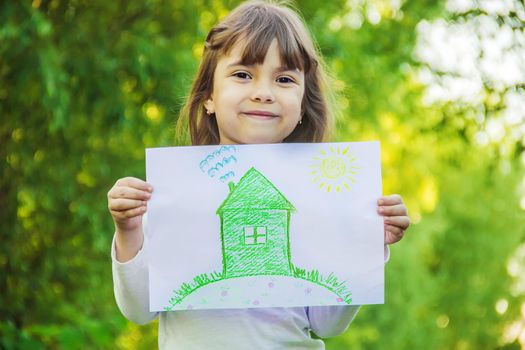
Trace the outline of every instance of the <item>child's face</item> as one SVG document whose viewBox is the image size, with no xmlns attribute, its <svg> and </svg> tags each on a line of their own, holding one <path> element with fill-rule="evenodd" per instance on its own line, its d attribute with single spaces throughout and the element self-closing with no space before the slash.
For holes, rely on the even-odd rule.
<svg viewBox="0 0 525 350">
<path fill-rule="evenodd" d="M 304 93 L 304 73 L 296 69 L 290 70 L 283 66 L 280 57 L 278 43 L 275 38 L 269 48 L 262 64 L 247 66 L 240 64 L 243 43 L 237 43 L 230 51 L 228 55 L 224 55 L 219 59 L 214 75 L 214 82 L 212 96 L 204 102 L 206 109 L 216 115 L 221 144 L 279 143 L 289 136 L 301 119 L 301 105 Z"/>
</svg>

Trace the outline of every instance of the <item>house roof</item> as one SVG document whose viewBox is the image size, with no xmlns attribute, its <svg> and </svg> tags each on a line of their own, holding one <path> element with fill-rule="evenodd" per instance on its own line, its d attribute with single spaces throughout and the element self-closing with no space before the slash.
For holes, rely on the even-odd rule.
<svg viewBox="0 0 525 350">
<path fill-rule="evenodd" d="M 242 176 L 237 185 L 230 184 L 231 189 L 228 196 L 217 210 L 218 215 L 224 210 L 233 209 L 278 209 L 295 211 L 294 207 L 272 183 L 256 169 L 252 167 Z"/>
</svg>

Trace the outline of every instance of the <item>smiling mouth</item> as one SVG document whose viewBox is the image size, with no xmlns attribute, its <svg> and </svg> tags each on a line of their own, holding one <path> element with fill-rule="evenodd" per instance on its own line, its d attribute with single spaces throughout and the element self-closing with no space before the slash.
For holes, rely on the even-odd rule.
<svg viewBox="0 0 525 350">
<path fill-rule="evenodd" d="M 270 112 L 264 111 L 246 111 L 248 112 L 243 112 L 243 114 L 249 117 L 259 119 L 273 119 L 279 116 Z"/>
</svg>

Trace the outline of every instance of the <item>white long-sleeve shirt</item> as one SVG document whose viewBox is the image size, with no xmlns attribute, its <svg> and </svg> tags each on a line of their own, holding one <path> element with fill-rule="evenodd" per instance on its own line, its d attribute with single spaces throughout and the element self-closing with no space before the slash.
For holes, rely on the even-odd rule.
<svg viewBox="0 0 525 350">
<path fill-rule="evenodd" d="M 160 349 L 176 349 L 193 350 L 212 349 L 216 350 L 255 349 L 324 349 L 324 341 L 317 339 L 312 339 L 310 331 L 323 338 L 332 337 L 344 332 L 358 312 L 359 306 L 332 306 L 277 308 L 229 309 L 215 310 L 199 310 L 156 312 L 149 312 L 149 291 L 147 259 L 148 242 L 146 235 L 143 247 L 133 259 L 122 264 L 116 260 L 114 239 L 112 246 L 112 266 L 115 298 L 119 308 L 125 317 L 138 324 L 145 324 L 159 316 L 158 344 Z M 385 247 L 385 262 L 389 254 L 387 247 Z"/>
</svg>

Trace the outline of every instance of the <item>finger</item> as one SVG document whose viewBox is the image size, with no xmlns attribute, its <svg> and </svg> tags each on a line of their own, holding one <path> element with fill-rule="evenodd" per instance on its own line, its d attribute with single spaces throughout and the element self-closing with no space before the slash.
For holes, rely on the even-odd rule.
<svg viewBox="0 0 525 350">
<path fill-rule="evenodd" d="M 385 244 L 391 244 L 395 243 L 399 241 L 403 238 L 405 232 L 406 231 L 398 227 L 387 225 L 385 225 Z"/>
<path fill-rule="evenodd" d="M 385 206 L 380 206 L 378 209 L 378 213 L 384 216 L 406 216 L 407 214 L 406 206 L 403 204 L 399 204 L 395 205 Z"/>
<path fill-rule="evenodd" d="M 116 198 L 118 199 L 113 199 L 109 201 L 108 206 L 109 210 L 112 211 L 124 211 L 147 205 L 146 201 L 132 199 L 120 198 Z"/>
<path fill-rule="evenodd" d="M 401 196 L 397 194 L 393 194 L 393 195 L 384 196 L 380 197 L 378 201 L 378 205 L 394 205 L 402 203 L 403 201 Z"/>
<path fill-rule="evenodd" d="M 140 206 L 140 207 L 124 211 L 113 211 L 112 214 L 117 221 L 125 221 L 132 218 L 142 215 L 147 211 L 147 207 L 143 206 Z"/>
<path fill-rule="evenodd" d="M 136 189 L 144 191 L 151 192 L 153 191 L 153 187 L 148 183 L 140 179 L 133 177 L 124 177 L 126 178 L 119 179 L 115 184 L 115 186 L 119 186 L 136 188 Z"/>
<path fill-rule="evenodd" d="M 410 221 L 409 217 L 405 216 L 388 216 L 390 217 L 385 217 L 384 220 L 385 224 L 387 224 L 391 226 L 395 226 L 404 230 L 405 230 L 409 227 L 410 223 Z"/>
<path fill-rule="evenodd" d="M 151 193 L 149 192 L 130 187 L 120 186 L 114 186 L 108 193 L 108 198 L 111 199 L 123 198 L 128 199 L 145 200 L 149 200 L 151 197 Z"/>
</svg>

